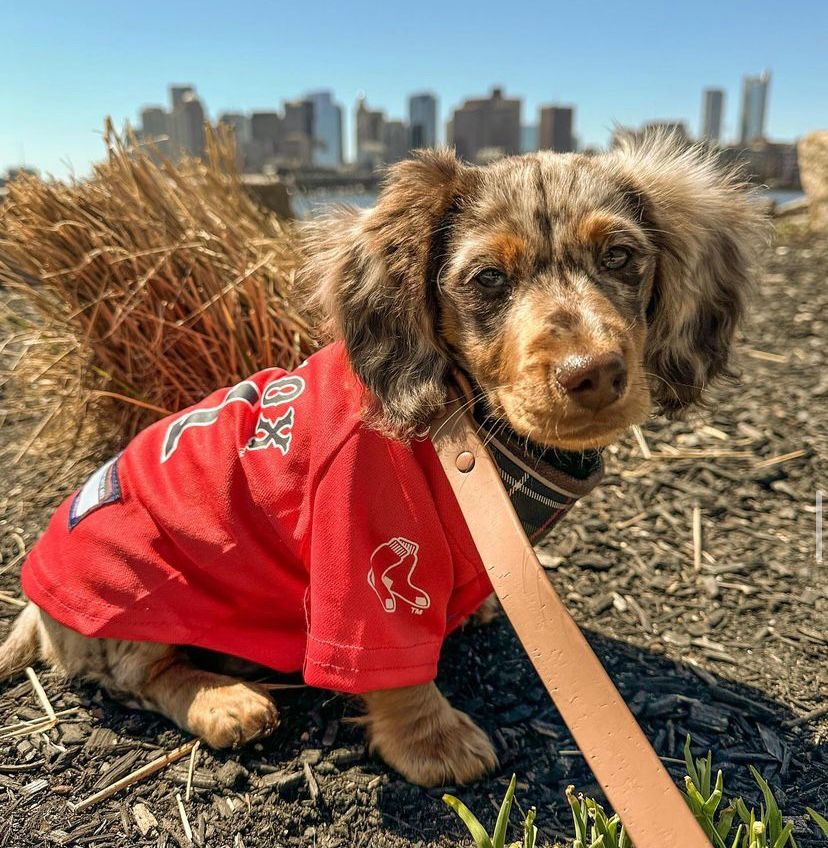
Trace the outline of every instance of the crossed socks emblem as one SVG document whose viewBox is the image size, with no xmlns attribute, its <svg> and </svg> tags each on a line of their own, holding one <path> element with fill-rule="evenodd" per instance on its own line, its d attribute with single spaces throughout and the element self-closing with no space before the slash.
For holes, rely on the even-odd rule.
<svg viewBox="0 0 828 848">
<path fill-rule="evenodd" d="M 377 548 L 373 553 L 371 559 L 371 567 L 368 574 L 368 582 L 378 596 L 386 612 L 395 612 L 398 599 L 415 610 L 423 610 L 430 607 L 431 600 L 427 592 L 412 582 L 412 576 L 418 561 L 418 544 L 401 537 L 395 537 Z"/>
</svg>

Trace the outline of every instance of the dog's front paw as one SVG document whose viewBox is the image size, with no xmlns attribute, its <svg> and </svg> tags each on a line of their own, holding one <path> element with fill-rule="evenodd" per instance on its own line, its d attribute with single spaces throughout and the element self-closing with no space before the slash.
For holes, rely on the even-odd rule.
<svg viewBox="0 0 828 848">
<path fill-rule="evenodd" d="M 428 722 L 426 726 L 411 729 L 411 734 L 390 735 L 384 736 L 377 734 L 372 737 L 372 747 L 386 762 L 412 783 L 428 787 L 452 784 L 465 784 L 475 781 L 496 768 L 498 760 L 492 744 L 485 732 L 481 729 L 464 713 L 448 705 L 436 721 Z"/>
<path fill-rule="evenodd" d="M 270 734 L 278 725 L 279 720 L 276 706 L 265 690 L 254 684 L 238 682 L 222 686 L 206 687 L 198 692 L 190 705 L 187 716 L 188 729 L 215 749 L 240 746 L 254 739 Z"/>
</svg>

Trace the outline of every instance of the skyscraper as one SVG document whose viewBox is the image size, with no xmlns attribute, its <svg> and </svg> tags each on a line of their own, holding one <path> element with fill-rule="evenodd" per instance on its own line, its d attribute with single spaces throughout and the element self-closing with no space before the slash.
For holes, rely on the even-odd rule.
<svg viewBox="0 0 828 848">
<path fill-rule="evenodd" d="M 161 106 L 149 106 L 142 109 L 140 114 L 141 124 L 141 134 L 144 139 L 151 140 L 166 136 L 169 132 L 169 115 Z"/>
<path fill-rule="evenodd" d="M 313 104 L 313 131 L 314 135 L 313 164 L 334 169 L 343 163 L 342 138 L 342 108 L 333 101 L 333 97 L 331 91 L 321 91 L 309 94 L 305 99 Z"/>
<path fill-rule="evenodd" d="M 459 156 L 470 161 L 475 161 L 481 152 L 487 150 L 487 156 L 493 152 L 503 155 L 519 154 L 521 147 L 521 100 L 504 97 L 502 89 L 494 87 L 489 98 L 471 99 L 455 110 L 449 126 L 451 135 L 450 143 L 453 143 Z"/>
<path fill-rule="evenodd" d="M 358 165 L 374 167 L 384 160 L 384 145 L 383 130 L 385 119 L 383 112 L 378 110 L 372 110 L 368 107 L 365 97 L 361 96 L 357 101 L 356 118 L 356 160 Z"/>
<path fill-rule="evenodd" d="M 770 73 L 766 71 L 757 76 L 747 76 L 743 78 L 740 130 L 740 142 L 744 145 L 748 145 L 765 137 L 765 128 L 768 94 L 770 79 Z"/>
<path fill-rule="evenodd" d="M 250 120 L 244 113 L 238 112 L 223 112 L 218 117 L 218 123 L 231 127 L 235 136 L 237 145 L 241 145 L 246 144 L 250 136 Z"/>
<path fill-rule="evenodd" d="M 247 115 L 240 112 L 224 112 L 218 116 L 218 124 L 231 128 L 235 140 L 237 168 L 244 173 L 251 168 L 250 153 L 250 121 Z"/>
<path fill-rule="evenodd" d="M 383 129 L 383 161 L 389 164 L 400 161 L 408 156 L 409 146 L 409 134 L 408 129 L 402 121 L 398 120 L 390 120 L 384 122 Z"/>
<path fill-rule="evenodd" d="M 426 92 L 410 96 L 408 103 L 409 114 L 410 144 L 411 149 L 436 147 L 437 141 L 437 98 L 432 94 Z"/>
<path fill-rule="evenodd" d="M 573 152 L 575 148 L 573 132 L 574 108 L 566 106 L 547 106 L 541 108 L 538 145 L 541 150 L 550 150 L 558 152 Z"/>
<path fill-rule="evenodd" d="M 314 110 L 313 103 L 307 99 L 285 102 L 281 138 L 279 146 L 279 152 L 283 158 L 298 166 L 310 165 L 312 159 L 312 152 L 314 136 Z"/>
<path fill-rule="evenodd" d="M 162 156 L 167 157 L 171 154 L 171 115 L 159 106 L 147 106 L 140 112 L 140 137 L 143 141 L 151 143 Z"/>
<path fill-rule="evenodd" d="M 185 96 L 195 94 L 195 88 L 191 85 L 171 85 L 169 89 L 170 93 L 171 103 L 173 111 L 182 104 Z"/>
<path fill-rule="evenodd" d="M 179 103 L 174 107 L 172 115 L 173 129 L 173 134 L 179 156 L 192 156 L 200 158 L 204 155 L 205 147 L 204 128 L 205 114 L 201 103 L 194 91 L 190 90 L 183 95 Z"/>
<path fill-rule="evenodd" d="M 251 171 L 261 171 L 266 163 L 277 155 L 281 139 L 282 127 L 282 118 L 277 112 L 253 112 L 250 118 L 250 131 L 251 137 L 249 149 L 249 160 L 248 165 Z"/>
<path fill-rule="evenodd" d="M 703 102 L 701 128 L 700 137 L 718 144 L 721 140 L 721 136 L 724 95 L 724 90 L 710 88 L 703 91 Z"/>
</svg>

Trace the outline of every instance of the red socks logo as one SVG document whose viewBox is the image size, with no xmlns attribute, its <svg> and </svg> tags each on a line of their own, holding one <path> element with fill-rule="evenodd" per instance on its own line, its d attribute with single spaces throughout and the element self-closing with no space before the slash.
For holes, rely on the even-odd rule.
<svg viewBox="0 0 828 848">
<path fill-rule="evenodd" d="M 385 611 L 390 613 L 396 611 L 398 599 L 409 606 L 413 612 L 418 613 L 430 607 L 431 600 L 427 592 L 412 582 L 412 575 L 417 565 L 419 545 L 402 537 L 395 537 L 376 548 L 371 557 L 371 567 L 368 574 L 368 582 L 379 598 Z"/>
</svg>

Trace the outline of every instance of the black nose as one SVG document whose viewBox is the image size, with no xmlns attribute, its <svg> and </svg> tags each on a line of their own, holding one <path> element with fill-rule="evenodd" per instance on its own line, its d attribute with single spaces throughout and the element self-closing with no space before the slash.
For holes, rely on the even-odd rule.
<svg viewBox="0 0 828 848">
<path fill-rule="evenodd" d="M 595 357 L 587 355 L 570 356 L 559 365 L 556 371 L 556 377 L 559 384 L 572 399 L 581 406 L 596 412 L 607 407 L 623 395 L 627 384 L 627 372 L 625 360 L 620 352 L 613 352 Z"/>
</svg>

